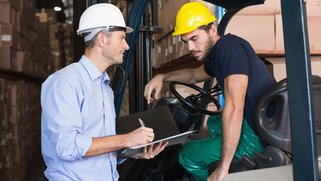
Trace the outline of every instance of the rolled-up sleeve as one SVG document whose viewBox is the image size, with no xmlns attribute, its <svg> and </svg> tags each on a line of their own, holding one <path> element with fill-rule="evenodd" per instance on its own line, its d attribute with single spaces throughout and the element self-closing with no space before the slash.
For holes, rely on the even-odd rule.
<svg viewBox="0 0 321 181">
<path fill-rule="evenodd" d="M 74 84 L 70 83 L 72 80 L 61 77 L 48 82 L 43 88 L 44 95 L 42 95 L 42 103 L 51 106 L 43 106 L 43 114 L 45 117 L 44 127 L 47 135 L 50 140 L 52 148 L 55 150 L 57 156 L 62 159 L 70 161 L 80 159 L 84 156 L 90 147 L 92 143 L 92 137 L 81 134 L 81 130 L 83 125 L 80 109 L 83 97 L 80 92 L 77 92 L 79 89 L 73 86 Z"/>
<path fill-rule="evenodd" d="M 92 138 L 75 132 L 71 132 L 73 133 L 69 133 L 65 134 L 65 133 L 59 135 L 60 137 L 57 142 L 56 151 L 57 154 L 61 159 L 71 161 L 75 160 L 80 159 L 84 156 L 89 149 L 92 143 Z"/>
</svg>

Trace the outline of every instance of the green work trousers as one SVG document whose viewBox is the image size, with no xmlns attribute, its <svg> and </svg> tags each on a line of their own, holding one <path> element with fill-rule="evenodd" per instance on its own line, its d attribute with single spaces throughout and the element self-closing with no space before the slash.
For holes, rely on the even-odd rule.
<svg viewBox="0 0 321 181">
<path fill-rule="evenodd" d="M 208 165 L 214 163 L 219 162 L 221 157 L 222 143 L 222 124 L 221 115 L 217 115 L 215 116 L 210 116 L 207 123 L 210 135 L 210 139 L 206 139 L 194 140 L 189 142 L 184 145 L 182 150 L 179 155 L 179 162 L 186 170 L 192 174 L 197 181 L 206 181 L 209 175 L 208 170 Z M 264 148 L 259 138 L 253 131 L 249 126 L 244 118 L 243 120 L 242 129 L 238 146 L 233 159 L 240 159 L 245 155 L 249 156 L 253 156 L 255 150 L 260 153 L 264 152 Z"/>
</svg>

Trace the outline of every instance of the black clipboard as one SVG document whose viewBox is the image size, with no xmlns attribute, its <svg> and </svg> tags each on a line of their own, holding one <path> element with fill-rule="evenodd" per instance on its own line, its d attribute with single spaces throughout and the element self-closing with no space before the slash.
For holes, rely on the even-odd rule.
<svg viewBox="0 0 321 181">
<path fill-rule="evenodd" d="M 168 141 L 169 143 L 167 146 L 183 143 L 185 142 L 188 136 L 197 131 L 189 131 L 181 133 L 177 127 L 174 119 L 168 107 L 166 106 L 161 106 L 154 109 L 136 113 L 125 116 L 119 117 L 116 122 L 116 130 L 117 134 L 124 134 L 132 131 L 140 127 L 139 118 L 143 120 L 146 127 L 150 127 L 153 128 L 155 135 L 154 141 L 145 145 L 141 145 L 124 149 L 119 151 L 118 154 L 119 156 L 124 157 L 137 153 L 142 152 L 144 147 L 148 146 L 152 144 L 156 144 L 162 141 Z"/>
</svg>

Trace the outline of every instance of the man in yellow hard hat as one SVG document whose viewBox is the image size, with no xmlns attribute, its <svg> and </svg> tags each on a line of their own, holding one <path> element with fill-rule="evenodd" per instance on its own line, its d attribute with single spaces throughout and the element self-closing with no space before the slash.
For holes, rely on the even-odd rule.
<svg viewBox="0 0 321 181">
<path fill-rule="evenodd" d="M 221 181 L 227 175 L 232 159 L 236 158 L 240 158 L 245 155 L 252 156 L 254 151 L 262 152 L 264 148 L 259 138 L 256 134 L 253 117 L 254 108 L 256 103 L 266 90 L 275 84 L 275 80 L 265 65 L 258 57 L 249 43 L 245 40 L 237 36 L 230 34 L 220 36 L 217 31 L 215 16 L 211 13 L 207 7 L 200 2 L 191 2 L 183 5 L 177 14 L 175 29 L 173 36 L 179 35 L 182 41 L 186 43 L 192 55 L 199 61 L 203 61 L 203 65 L 194 69 L 184 69 L 162 74 L 156 75 L 145 87 L 144 95 L 149 103 L 159 98 L 163 82 L 175 81 L 187 83 L 191 84 L 207 80 L 211 78 L 215 77 L 218 83 L 224 90 L 225 105 L 221 116 L 211 116 L 208 121 L 208 127 L 211 135 L 211 139 L 197 140 L 189 142 L 185 144 L 179 156 L 179 163 L 198 180 L 202 180 Z M 209 175 L 208 170 L 208 165 L 219 161 L 219 165 L 214 172 Z M 153 97 L 151 92 L 155 92 Z"/>
<path fill-rule="evenodd" d="M 84 54 L 79 61 L 69 65 L 49 76 L 46 81 L 42 84 L 41 95 L 42 116 L 41 125 L 41 133 L 42 153 L 46 166 L 45 175 L 48 180 L 63 181 L 77 180 L 88 181 L 115 181 L 119 179 L 116 165 L 124 159 L 117 159 L 117 151 L 129 147 L 141 145 L 151 142 L 154 138 L 153 128 L 141 127 L 127 134 L 117 135 L 115 128 L 115 113 L 113 92 L 109 85 L 110 79 L 106 71 L 112 65 L 123 63 L 123 53 L 130 48 L 126 41 L 126 33 L 131 33 L 133 29 L 126 26 L 122 13 L 118 8 L 112 4 L 106 3 L 100 3 L 91 6 L 85 10 L 80 19 L 78 33 L 84 37 L 86 48 Z M 162 143 L 149 147 L 145 147 L 142 153 L 131 155 L 134 158 L 143 158 L 148 159 L 152 158 L 160 152 L 166 147 L 167 143 Z"/>
</svg>

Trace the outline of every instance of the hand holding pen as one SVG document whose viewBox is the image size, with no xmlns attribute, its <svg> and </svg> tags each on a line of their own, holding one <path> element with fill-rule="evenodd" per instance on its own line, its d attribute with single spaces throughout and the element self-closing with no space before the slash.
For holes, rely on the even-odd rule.
<svg viewBox="0 0 321 181">
<path fill-rule="evenodd" d="M 165 149 L 165 148 L 168 144 L 168 142 L 161 142 L 155 145 L 151 144 L 151 145 L 144 147 L 143 152 L 132 155 L 133 158 L 142 158 L 149 159 L 153 158 L 157 155 L 163 150 Z M 153 131 L 151 128 L 145 127 L 145 125 L 144 121 L 140 118 L 138 118 L 139 124 L 140 122 L 141 127 L 136 130 L 143 130 L 147 131 L 147 129 L 149 129 Z M 153 136 L 152 140 L 148 140 L 148 142 L 152 142 L 152 141 L 154 138 L 154 134 L 153 132 Z"/>
<path fill-rule="evenodd" d="M 139 121 L 137 122 L 141 125 L 138 128 L 129 133 L 128 133 L 131 138 L 128 146 L 126 147 L 130 147 L 142 145 L 152 142 L 154 139 L 154 134 L 153 129 L 149 127 L 145 127 L 144 121 L 140 118 L 137 119 L 139 120 L 132 120 L 135 121 Z"/>
</svg>

